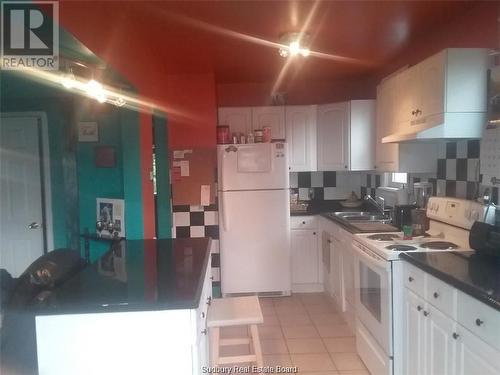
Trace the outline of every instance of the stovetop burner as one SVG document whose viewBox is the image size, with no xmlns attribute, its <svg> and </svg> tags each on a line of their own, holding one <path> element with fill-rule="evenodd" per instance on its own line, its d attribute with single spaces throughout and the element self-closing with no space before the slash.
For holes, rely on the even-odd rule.
<svg viewBox="0 0 500 375">
<path fill-rule="evenodd" d="M 450 242 L 444 241 L 429 241 L 431 242 L 426 242 L 420 245 L 423 248 L 438 250 L 442 250 L 455 249 L 459 246 L 455 244 Z"/>
<path fill-rule="evenodd" d="M 380 233 L 378 234 L 369 235 L 368 238 L 373 240 L 380 241 L 391 241 L 394 239 L 399 237 L 399 235 L 397 234 Z"/>
<path fill-rule="evenodd" d="M 404 251 L 417 250 L 417 248 L 413 246 L 397 244 L 393 244 L 393 245 L 386 246 L 386 249 L 390 250 L 399 251 Z"/>
</svg>

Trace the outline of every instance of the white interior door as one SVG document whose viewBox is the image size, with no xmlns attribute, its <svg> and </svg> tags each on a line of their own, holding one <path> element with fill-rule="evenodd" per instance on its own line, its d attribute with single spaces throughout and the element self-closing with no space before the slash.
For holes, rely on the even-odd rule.
<svg viewBox="0 0 500 375">
<path fill-rule="evenodd" d="M 0 267 L 6 269 L 15 277 L 19 276 L 31 262 L 43 254 L 44 247 L 41 174 L 39 144 L 39 130 L 37 117 L 17 117 L 15 118 L 2 118 L 0 126 L 0 187 L 0 238 Z"/>
</svg>

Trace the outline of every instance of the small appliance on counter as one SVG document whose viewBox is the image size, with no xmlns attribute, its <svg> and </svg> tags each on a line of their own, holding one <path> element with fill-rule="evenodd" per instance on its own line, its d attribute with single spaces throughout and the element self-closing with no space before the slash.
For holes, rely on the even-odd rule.
<svg viewBox="0 0 500 375">
<path fill-rule="evenodd" d="M 472 226 L 470 231 L 469 242 L 470 247 L 475 250 L 478 254 L 499 257 L 500 259 L 500 228 L 490 224 L 482 222 L 476 221 Z"/>
<path fill-rule="evenodd" d="M 408 204 L 404 205 L 395 205 L 394 207 L 393 220 L 394 227 L 395 226 L 401 230 L 403 226 L 407 226 L 411 225 L 412 221 L 411 212 L 413 209 L 417 208 L 417 206 L 413 204 Z"/>
<path fill-rule="evenodd" d="M 428 182 L 420 182 L 414 184 L 414 196 L 416 208 L 411 211 L 411 220 L 413 231 L 413 236 L 419 236 L 423 235 L 429 228 L 429 221 L 427 217 L 427 206 L 429 199 L 432 195 L 433 190 L 432 188 L 432 184 Z"/>
</svg>

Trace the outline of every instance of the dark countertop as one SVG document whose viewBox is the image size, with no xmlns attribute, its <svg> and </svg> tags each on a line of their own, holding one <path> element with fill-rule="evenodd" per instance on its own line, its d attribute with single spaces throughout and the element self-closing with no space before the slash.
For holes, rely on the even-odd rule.
<svg viewBox="0 0 500 375">
<path fill-rule="evenodd" d="M 196 308 L 199 304 L 205 274 L 210 258 L 210 238 L 183 238 L 181 239 L 141 240 L 124 240 L 116 245 L 95 263 L 88 266 L 82 271 L 54 291 L 48 300 L 46 306 L 36 313 L 47 314 L 90 312 L 135 311 Z"/>
<path fill-rule="evenodd" d="M 309 205 L 307 211 L 290 211 L 290 216 L 301 216 L 320 215 L 332 221 L 347 231 L 354 234 L 358 233 L 389 232 L 399 231 L 396 227 L 388 228 L 385 230 L 362 230 L 353 226 L 342 220 L 326 215 L 330 212 L 348 212 L 369 211 L 373 211 L 373 208 L 365 202 L 363 202 L 362 206 L 357 208 L 345 208 L 340 204 L 341 200 L 314 201 L 308 201 Z"/>
<path fill-rule="evenodd" d="M 473 251 L 467 252 L 402 253 L 399 257 L 430 274 L 457 288 L 463 292 L 500 311 L 500 258 L 482 255 Z"/>
</svg>

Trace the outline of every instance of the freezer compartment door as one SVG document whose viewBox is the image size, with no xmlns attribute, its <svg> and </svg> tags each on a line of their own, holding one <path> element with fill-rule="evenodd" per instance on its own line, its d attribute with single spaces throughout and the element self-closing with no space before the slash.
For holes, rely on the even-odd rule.
<svg viewBox="0 0 500 375">
<path fill-rule="evenodd" d="M 244 190 L 273 189 L 281 189 L 288 188 L 289 184 L 289 177 L 287 152 L 286 143 L 259 143 L 255 144 L 218 145 L 218 174 L 219 190 L 223 191 Z"/>
<path fill-rule="evenodd" d="M 223 294 L 238 293 L 279 292 L 289 294 L 291 285 L 289 194 L 287 190 L 274 190 L 270 191 L 255 191 L 221 192 L 219 198 L 220 245 L 221 271 L 221 285 Z"/>
</svg>

